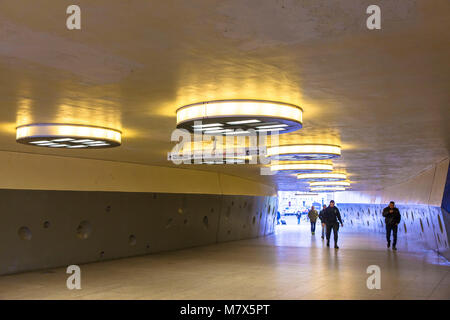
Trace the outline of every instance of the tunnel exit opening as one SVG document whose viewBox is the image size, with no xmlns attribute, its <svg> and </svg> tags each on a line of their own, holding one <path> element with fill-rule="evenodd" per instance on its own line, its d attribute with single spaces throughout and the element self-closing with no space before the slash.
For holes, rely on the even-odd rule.
<svg viewBox="0 0 450 320">
<path fill-rule="evenodd" d="M 303 221 L 308 221 L 308 211 L 314 206 L 315 210 L 320 211 L 323 205 L 328 205 L 329 201 L 333 199 L 333 193 L 318 192 L 318 193 L 311 192 L 289 191 L 278 191 L 278 201 L 277 226 L 288 225 L 299 225 Z"/>
</svg>

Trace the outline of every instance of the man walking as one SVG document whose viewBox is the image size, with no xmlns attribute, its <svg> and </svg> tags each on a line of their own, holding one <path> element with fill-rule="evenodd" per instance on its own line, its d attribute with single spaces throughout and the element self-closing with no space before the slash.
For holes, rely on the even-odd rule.
<svg viewBox="0 0 450 320">
<path fill-rule="evenodd" d="M 311 232 L 313 236 L 315 233 L 316 222 L 318 217 L 318 215 L 317 211 L 314 206 L 312 206 L 308 213 L 308 217 L 310 221 L 311 225 Z"/>
<path fill-rule="evenodd" d="M 323 208 L 320 212 L 318 216 L 318 218 L 319 218 L 321 222 L 322 230 L 321 238 L 324 239 L 325 231 L 325 224 L 323 215 L 325 210 L 327 207 L 324 203 Z"/>
<path fill-rule="evenodd" d="M 391 230 L 393 234 L 393 244 L 392 248 L 393 250 L 397 250 L 396 246 L 397 242 L 397 238 L 398 224 L 400 223 L 401 219 L 400 213 L 398 209 L 398 208 L 395 207 L 395 202 L 391 200 L 388 207 L 384 208 L 382 214 L 385 219 L 386 230 L 387 248 L 390 248 L 390 242 L 391 244 L 390 238 Z"/>
<path fill-rule="evenodd" d="M 339 249 L 338 245 L 337 244 L 338 238 L 339 222 L 343 228 L 343 223 L 340 214 L 339 210 L 336 206 L 335 208 L 335 204 L 334 200 L 331 200 L 329 205 L 324 211 L 324 215 L 323 213 L 325 223 L 326 225 L 326 229 L 327 247 L 331 246 L 330 245 L 330 242 L 331 230 L 333 230 L 334 243 L 335 243 L 334 247 L 335 249 Z"/>
</svg>

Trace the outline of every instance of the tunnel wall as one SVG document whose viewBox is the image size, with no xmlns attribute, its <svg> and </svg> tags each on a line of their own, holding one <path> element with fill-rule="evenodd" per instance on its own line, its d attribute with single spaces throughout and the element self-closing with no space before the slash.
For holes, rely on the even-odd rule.
<svg viewBox="0 0 450 320">
<path fill-rule="evenodd" d="M 447 200 L 444 191 L 448 182 L 449 160 L 445 159 L 414 177 L 400 184 L 377 191 L 356 192 L 350 191 L 335 194 L 335 200 L 342 214 L 346 227 L 375 232 L 385 233 L 384 219 L 381 211 L 388 205 L 391 200 L 395 202 L 400 211 L 402 220 L 399 226 L 399 239 L 409 239 L 420 240 L 427 248 L 435 250 L 448 258 L 449 248 L 449 229 L 450 216 L 442 204 Z"/>
<path fill-rule="evenodd" d="M 444 223 L 444 215 L 449 213 L 444 213 L 440 207 L 421 205 L 401 205 L 396 205 L 400 211 L 402 219 L 399 225 L 398 234 L 399 239 L 412 240 L 421 240 L 426 247 L 443 253 L 449 249 L 448 240 L 448 233 Z M 339 203 L 338 206 L 341 212 L 346 228 L 348 227 L 375 232 L 385 233 L 385 228 L 384 219 L 382 216 L 382 210 L 388 205 L 384 204 L 357 204 Z"/>
<path fill-rule="evenodd" d="M 217 172 L 196 170 L 199 166 L 192 165 L 192 169 L 174 167 L 154 166 L 122 162 L 33 154 L 25 153 L 0 151 L 0 189 L 58 190 L 142 192 L 218 194 L 241 195 L 276 195 L 276 189 L 270 185 Z"/>
<path fill-rule="evenodd" d="M 165 168 L 152 168 L 99 161 L 85 160 L 75 161 L 71 158 L 13 155 L 5 157 L 13 163 L 7 171 L 3 165 L 4 176 L 19 179 L 11 182 L 16 188 L 0 188 L 0 274 L 5 274 L 113 259 L 212 244 L 222 242 L 263 236 L 273 232 L 277 208 L 277 200 L 271 187 L 252 181 L 210 172 L 199 172 L 200 180 L 194 170 L 173 169 L 180 171 L 175 173 Z M 174 187 L 177 192 L 157 192 L 178 183 L 178 187 Z M 155 181 L 147 182 L 141 178 L 166 180 L 159 184 Z M 80 187 L 81 180 L 77 173 L 86 179 L 86 184 Z M 60 187 L 60 190 L 46 190 L 44 187 Z M 95 187 L 100 190 L 123 189 L 119 191 L 94 191 Z M 26 180 L 25 170 L 31 173 L 30 180 Z M 197 177 L 195 181 L 186 181 L 190 176 Z M 44 159 L 48 162 L 43 165 L 38 164 Z M 177 176 L 179 180 L 167 181 Z M 141 192 L 130 192 L 134 188 Z M 60 177 L 53 172 L 61 172 Z M 3 186 L 7 183 L 1 178 Z"/>
</svg>

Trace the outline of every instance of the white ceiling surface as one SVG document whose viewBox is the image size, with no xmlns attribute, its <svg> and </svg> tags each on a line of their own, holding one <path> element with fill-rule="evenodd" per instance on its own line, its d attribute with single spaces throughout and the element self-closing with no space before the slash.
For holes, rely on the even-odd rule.
<svg viewBox="0 0 450 320">
<path fill-rule="evenodd" d="M 373 1 L 286 0 L 184 1 L 115 0 L 77 1 L 82 11 L 82 31 L 68 31 L 65 26 L 67 2 L 39 0 L 39 4 L 20 0 L 0 1 L 0 149 L 4 150 L 111 160 L 163 166 L 174 166 L 166 157 L 174 144 L 169 138 L 176 124 L 175 110 L 182 105 L 207 100 L 241 98 L 276 100 L 300 105 L 304 110 L 304 129 L 281 136 L 282 143 L 337 143 L 343 146 L 341 159 L 335 161 L 335 167 L 348 171 L 354 190 L 374 190 L 406 180 L 449 155 L 450 137 L 449 121 L 450 51 L 450 1 L 377 1 L 382 10 L 382 30 L 372 31 L 365 29 L 366 9 Z M 35 122 L 66 122 L 108 126 L 124 130 L 123 145 L 119 148 L 104 150 L 52 150 L 22 145 L 15 143 L 15 126 Z M 280 190 L 298 190 L 306 187 L 291 175 L 261 176 L 258 165 L 184 165 L 185 168 L 218 171 L 259 181 L 276 183 Z"/>
</svg>

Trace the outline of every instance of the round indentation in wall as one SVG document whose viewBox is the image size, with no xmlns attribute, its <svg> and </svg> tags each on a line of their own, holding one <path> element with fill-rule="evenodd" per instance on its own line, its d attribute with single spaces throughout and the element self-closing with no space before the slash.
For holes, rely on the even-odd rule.
<svg viewBox="0 0 450 320">
<path fill-rule="evenodd" d="M 150 244 L 147 244 L 146 247 L 147 250 L 151 249 L 150 248 Z"/>
<path fill-rule="evenodd" d="M 137 242 L 136 236 L 135 235 L 131 235 L 129 236 L 129 240 L 128 242 L 130 246 L 135 246 Z"/>
<path fill-rule="evenodd" d="M 102 250 L 99 254 L 100 258 L 103 258 L 105 254 L 104 250 L 103 252 Z"/>
<path fill-rule="evenodd" d="M 50 226 L 50 222 L 49 221 L 45 221 L 43 224 L 43 228 L 48 229 Z"/>
<path fill-rule="evenodd" d="M 228 230 L 227 233 L 229 236 L 231 234 L 231 230 Z"/>
<path fill-rule="evenodd" d="M 90 222 L 85 220 L 86 221 L 82 221 L 78 226 L 76 231 L 77 235 L 78 238 L 82 239 L 86 239 L 91 235 L 92 231 L 92 226 Z"/>
<path fill-rule="evenodd" d="M 188 219 L 184 219 L 183 223 L 185 224 L 183 225 L 187 225 L 188 223 Z"/>
<path fill-rule="evenodd" d="M 31 231 L 28 227 L 24 226 L 23 225 L 20 229 L 19 227 L 18 234 L 19 238 L 23 240 L 31 240 L 32 236 L 32 232 Z"/>
<path fill-rule="evenodd" d="M 209 227 L 209 223 L 208 218 L 209 217 L 205 216 L 203 218 L 203 224 L 205 228 L 208 228 Z"/>
<path fill-rule="evenodd" d="M 111 207 L 109 204 L 107 207 L 106 205 L 105 211 L 106 213 L 110 213 L 112 208 Z"/>
</svg>

